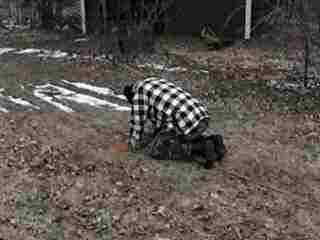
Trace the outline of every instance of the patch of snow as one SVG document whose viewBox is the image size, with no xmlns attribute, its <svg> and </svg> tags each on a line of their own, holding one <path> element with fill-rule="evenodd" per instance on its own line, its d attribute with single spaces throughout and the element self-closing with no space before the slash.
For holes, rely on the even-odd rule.
<svg viewBox="0 0 320 240">
<path fill-rule="evenodd" d="M 187 69 L 182 67 L 174 67 L 168 68 L 163 65 L 159 64 L 151 63 L 153 64 L 147 63 L 145 64 L 141 64 L 137 66 L 140 68 L 146 68 L 144 67 L 152 68 L 156 70 L 158 70 L 170 72 L 183 72 L 187 71 Z"/>
<path fill-rule="evenodd" d="M 127 101 L 127 100 L 126 96 L 122 95 L 116 95 L 117 98 Z"/>
<path fill-rule="evenodd" d="M 85 83 L 77 82 L 72 82 L 65 80 L 61 80 L 64 82 L 70 85 L 72 85 L 82 89 L 90 90 L 90 91 L 103 95 L 109 95 L 118 98 L 122 100 L 126 100 L 126 97 L 123 95 L 116 95 L 113 90 L 112 90 L 108 88 L 93 86 L 89 84 Z"/>
<path fill-rule="evenodd" d="M 71 113 L 72 112 L 74 112 L 73 109 L 70 108 L 60 103 L 53 101 L 53 97 L 47 96 L 44 92 L 43 94 L 43 89 L 50 87 L 50 84 L 44 84 L 46 85 L 39 86 L 38 85 L 34 91 L 34 96 L 35 96 L 50 104 L 51 104 L 60 109 L 63 111 Z"/>
<path fill-rule="evenodd" d="M 37 55 L 38 57 L 51 58 L 64 58 L 68 56 L 68 53 L 64 52 L 63 52 L 60 50 L 53 51 L 49 50 L 47 50 L 43 49 L 42 51 L 41 49 L 41 53 Z"/>
<path fill-rule="evenodd" d="M 40 54 L 36 55 L 39 57 L 45 57 L 46 58 L 50 56 L 52 52 L 52 51 L 44 49 L 42 49 Z"/>
<path fill-rule="evenodd" d="M 114 56 L 112 54 L 108 54 L 107 57 L 110 61 L 114 59 Z"/>
<path fill-rule="evenodd" d="M 180 67 L 174 67 L 170 68 L 166 68 L 167 71 L 170 72 L 185 72 L 188 70 L 186 68 Z"/>
<path fill-rule="evenodd" d="M 147 67 L 152 68 L 159 70 L 164 70 L 165 66 L 159 64 L 155 64 L 145 63 L 147 64 L 142 64 L 138 65 L 139 68 L 143 68 Z"/>
<path fill-rule="evenodd" d="M 68 56 L 68 53 L 60 51 L 61 50 L 59 50 L 52 52 L 52 53 L 50 57 L 55 58 L 64 58 Z"/>
<path fill-rule="evenodd" d="M 75 39 L 74 42 L 85 42 L 90 40 L 87 38 L 77 38 L 79 39 Z"/>
<path fill-rule="evenodd" d="M 201 69 L 203 70 L 192 70 L 192 73 L 199 74 L 203 74 L 208 75 L 209 73 L 209 71 L 207 70 L 205 70 Z"/>
<path fill-rule="evenodd" d="M 56 88 L 56 89 L 61 92 L 61 96 L 55 96 L 60 99 L 65 99 L 81 103 L 87 104 L 93 106 L 107 106 L 117 109 L 115 110 L 128 111 L 130 110 L 130 108 L 118 105 L 119 104 L 112 103 L 108 101 L 93 97 L 88 95 L 82 94 L 77 93 L 60 87 L 54 86 L 52 87 Z"/>
<path fill-rule="evenodd" d="M 8 113 L 9 111 L 6 109 L 0 106 L 0 112 Z"/>
<path fill-rule="evenodd" d="M 29 54 L 38 54 L 35 56 L 43 58 L 52 58 L 56 59 L 61 58 L 75 59 L 79 57 L 79 55 L 75 53 L 70 53 L 59 50 L 38 49 L 31 48 L 29 49 L 19 49 L 19 50 L 12 48 L 0 48 L 0 55 L 10 52 L 14 51 L 14 54 L 20 54 L 18 55 Z M 98 61 L 104 61 L 108 58 L 107 57 L 106 55 L 95 56 L 86 56 L 80 57 L 83 59 L 92 59 Z"/>
<path fill-rule="evenodd" d="M 80 58 L 87 59 L 92 59 L 94 57 L 87 55 L 83 56 Z"/>
<path fill-rule="evenodd" d="M 99 61 L 103 61 L 107 59 L 107 56 L 106 55 L 103 55 L 95 57 L 95 60 Z"/>
<path fill-rule="evenodd" d="M 67 80 L 63 80 L 61 81 L 70 85 L 76 86 L 76 87 L 89 90 L 95 92 L 99 94 L 108 95 L 112 95 L 114 94 L 112 90 L 108 88 L 99 87 L 93 86 L 89 84 L 78 82 L 71 82 Z"/>
<path fill-rule="evenodd" d="M 123 106 L 117 105 L 119 104 L 112 103 L 108 101 L 96 98 L 88 95 L 76 93 L 72 94 L 64 95 L 57 96 L 58 99 L 64 99 L 73 101 L 79 103 L 83 104 L 87 104 L 91 106 L 106 106 L 116 109 L 114 110 L 125 111 L 129 111 L 130 109 L 130 108 Z"/>
<path fill-rule="evenodd" d="M 160 80 L 163 78 L 154 77 L 150 77 L 143 80 L 147 81 L 158 80 Z"/>
<path fill-rule="evenodd" d="M 129 111 L 130 109 L 129 107 L 121 106 L 117 104 L 104 100 L 87 95 L 78 93 L 75 92 L 61 87 L 56 86 L 52 84 L 44 84 L 46 85 L 39 86 L 37 87 L 42 89 L 47 88 L 52 88 L 57 91 L 55 94 L 55 98 L 59 99 L 63 99 L 72 101 L 83 104 L 87 104 L 91 106 L 108 106 L 115 109 L 115 110 L 122 111 Z"/>
<path fill-rule="evenodd" d="M 278 90 L 283 91 L 292 91 L 301 94 L 305 94 L 311 91 L 311 89 L 306 88 L 302 83 L 298 83 L 286 81 L 285 81 L 272 80 L 268 82 L 268 86 L 269 86 Z"/>
<path fill-rule="evenodd" d="M 271 80 L 268 85 L 271 87 L 275 87 L 278 83 L 278 81 L 276 80 Z"/>
<path fill-rule="evenodd" d="M 4 55 L 3 54 L 16 50 L 13 48 L 0 48 L 0 55 Z"/>
<path fill-rule="evenodd" d="M 31 103 L 20 98 L 15 98 L 11 96 L 6 97 L 1 95 L 0 95 L 1 97 L 5 97 L 6 98 L 12 102 L 16 103 L 16 104 L 29 107 L 37 109 L 41 109 L 39 107 L 32 104 Z"/>
<path fill-rule="evenodd" d="M 78 55 L 74 53 L 69 57 L 72 59 L 74 59 L 78 57 Z"/>
<path fill-rule="evenodd" d="M 39 49 L 35 49 L 32 48 L 28 49 L 23 49 L 19 51 L 15 52 L 15 54 L 34 54 L 36 53 L 38 57 L 51 58 L 64 58 L 68 56 L 69 54 L 60 50 L 55 50 Z"/>
<path fill-rule="evenodd" d="M 14 25 L 14 28 L 22 30 L 27 29 L 31 28 L 30 27 L 30 25 Z"/>
<path fill-rule="evenodd" d="M 200 70 L 200 72 L 205 74 L 209 74 L 209 71 L 207 70 Z"/>
<path fill-rule="evenodd" d="M 21 30 L 28 29 L 31 27 L 28 25 L 19 25 L 15 24 L 12 22 L 10 23 L 5 25 L 6 28 L 11 29 L 19 29 Z"/>
<path fill-rule="evenodd" d="M 126 111 L 131 111 L 131 108 L 124 106 L 119 106 L 115 108 L 117 111 L 128 112 Z"/>
<path fill-rule="evenodd" d="M 14 53 L 17 54 L 30 54 L 35 53 L 39 53 L 43 50 L 37 49 L 29 48 L 31 49 L 23 49 L 17 52 Z"/>
<path fill-rule="evenodd" d="M 83 104 L 87 104 L 91 106 L 97 106 L 106 105 L 105 101 L 104 101 L 100 99 L 95 98 L 88 95 L 75 93 L 67 95 L 69 94 L 64 95 L 64 94 L 56 96 L 59 99 L 64 99 L 73 101 L 79 103 Z"/>
<path fill-rule="evenodd" d="M 0 93 L 5 91 L 5 89 L 1 88 L 0 91 Z"/>
<path fill-rule="evenodd" d="M 274 87 L 280 89 L 296 90 L 302 87 L 302 85 L 298 83 L 289 82 L 283 81 L 271 80 L 269 85 L 272 87 Z"/>
</svg>

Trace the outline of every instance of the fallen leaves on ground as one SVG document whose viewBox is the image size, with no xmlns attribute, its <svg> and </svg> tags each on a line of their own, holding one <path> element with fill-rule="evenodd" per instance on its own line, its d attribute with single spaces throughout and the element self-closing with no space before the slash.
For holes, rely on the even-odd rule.
<svg viewBox="0 0 320 240">
<path fill-rule="evenodd" d="M 289 132 L 294 129 L 299 130 L 303 119 L 292 116 L 281 117 L 276 115 L 271 115 L 267 118 L 259 118 L 254 129 L 238 128 L 225 129 L 226 143 L 229 151 L 226 159 L 213 170 L 207 171 L 195 162 L 156 161 L 140 154 L 115 154 L 110 151 L 111 144 L 127 141 L 127 113 L 112 113 L 114 123 L 101 127 L 95 119 L 100 116 L 94 113 L 66 114 L 62 113 L 37 114 L 23 113 L 2 115 L 1 124 L 1 153 L 0 177 L 4 187 L 0 191 L 1 200 L 0 209 L 2 226 L 6 226 L 6 231 L 0 228 L 1 238 L 20 239 L 26 235 L 46 239 L 59 236 L 70 239 L 107 239 L 111 237 L 115 239 L 256 239 L 270 238 L 293 239 L 299 238 L 318 239 L 320 195 L 317 190 L 319 167 L 317 173 L 315 166 L 303 161 L 303 149 L 299 145 L 299 137 L 290 136 Z"/>
</svg>

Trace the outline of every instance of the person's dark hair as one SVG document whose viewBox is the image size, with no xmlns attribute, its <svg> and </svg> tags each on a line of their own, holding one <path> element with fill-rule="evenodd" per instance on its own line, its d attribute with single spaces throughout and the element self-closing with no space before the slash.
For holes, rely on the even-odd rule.
<svg viewBox="0 0 320 240">
<path fill-rule="evenodd" d="M 130 104 L 134 103 L 133 102 L 134 93 L 133 90 L 133 86 L 132 84 L 130 85 L 126 85 L 124 88 L 123 92 L 127 99 Z"/>
</svg>

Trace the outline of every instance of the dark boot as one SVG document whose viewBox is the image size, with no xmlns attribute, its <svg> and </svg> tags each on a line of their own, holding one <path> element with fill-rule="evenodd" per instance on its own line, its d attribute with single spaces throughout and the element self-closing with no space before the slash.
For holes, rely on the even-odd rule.
<svg viewBox="0 0 320 240">
<path fill-rule="evenodd" d="M 222 160 L 225 155 L 227 151 L 225 146 L 223 142 L 223 137 L 220 135 L 213 135 L 207 138 L 211 139 L 214 143 L 215 149 L 215 151 L 217 155 L 217 160 L 220 161 Z"/>
<path fill-rule="evenodd" d="M 215 150 L 215 147 L 213 139 L 201 137 L 194 141 L 193 140 L 192 149 L 192 153 L 198 155 L 202 157 L 206 160 L 206 162 L 204 166 L 206 169 L 210 169 L 213 168 L 214 164 L 214 162 L 218 160 L 218 156 Z"/>
</svg>

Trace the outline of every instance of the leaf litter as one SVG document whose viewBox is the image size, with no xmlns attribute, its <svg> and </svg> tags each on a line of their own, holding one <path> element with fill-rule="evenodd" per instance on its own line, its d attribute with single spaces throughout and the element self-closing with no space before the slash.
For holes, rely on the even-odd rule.
<svg viewBox="0 0 320 240">
<path fill-rule="evenodd" d="M 7 228 L 9 232 L 0 232 L 2 238 L 10 235 L 10 229 L 14 227 L 11 233 L 15 235 L 14 239 L 20 239 L 18 234 L 31 235 L 36 238 L 46 238 L 55 232 L 49 230 L 50 223 L 55 223 L 56 230 L 69 239 L 78 239 L 82 236 L 108 237 L 112 235 L 112 239 L 196 239 L 238 239 L 262 239 L 266 236 L 270 238 L 293 239 L 297 237 L 318 238 L 320 197 L 318 189 L 318 176 L 320 168 L 316 172 L 315 165 L 303 161 L 304 150 L 299 145 L 299 140 L 289 135 L 279 136 L 279 131 L 286 133 L 292 127 L 299 135 L 302 119 L 290 125 L 286 125 L 292 118 L 271 116 L 259 119 L 254 129 L 228 128 L 224 130 L 229 153 L 224 162 L 211 171 L 204 170 L 195 162 L 184 163 L 152 160 L 143 155 L 124 152 L 112 152 L 111 147 L 114 142 L 126 142 L 128 113 L 114 112 L 108 126 L 101 127 L 95 120 L 102 117 L 96 113 L 50 113 L 42 114 L 20 113 L 3 115 L 1 122 L 1 137 L 0 158 L 1 182 L 7 182 L 6 188 L 0 189 L 1 197 L 0 212 L 5 212 L 1 221 Z M 9 200 L 17 197 L 28 198 L 28 193 L 33 200 L 17 208 L 18 204 Z M 44 194 L 47 198 L 38 200 L 36 193 Z M 15 174 L 22 174 L 21 178 L 14 178 Z M 35 193 L 29 191 L 30 187 L 34 188 Z"/>
</svg>

